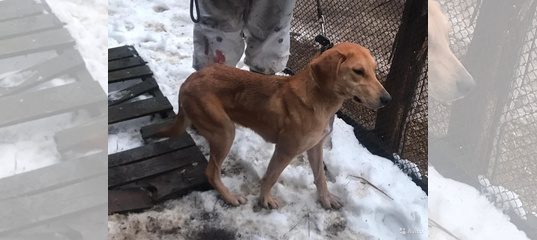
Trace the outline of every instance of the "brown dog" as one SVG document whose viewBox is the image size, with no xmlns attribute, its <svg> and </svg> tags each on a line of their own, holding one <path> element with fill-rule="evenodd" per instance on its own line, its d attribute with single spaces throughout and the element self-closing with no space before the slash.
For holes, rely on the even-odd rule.
<svg viewBox="0 0 537 240">
<path fill-rule="evenodd" d="M 368 108 L 376 109 L 382 107 L 392 99 L 377 79 L 375 73 L 376 63 L 368 49 L 354 43 L 341 43 L 317 56 L 302 70 L 295 75 L 290 77 L 262 75 L 219 64 L 212 65 L 190 75 L 180 88 L 179 99 L 179 114 L 174 125 L 161 131 L 162 136 L 174 136 L 183 132 L 188 125 L 193 124 L 202 136 L 206 138 L 210 147 L 210 157 L 206 173 L 210 183 L 227 203 L 235 206 L 245 203 L 246 199 L 231 192 L 223 183 L 220 176 L 222 164 L 230 149 L 234 138 L 236 123 L 252 129 L 266 140 L 276 144 L 274 153 L 261 183 L 260 204 L 267 208 L 278 208 L 278 202 L 271 194 L 271 189 L 286 166 L 298 155 L 306 151 L 313 173 L 322 206 L 326 208 L 341 208 L 341 202 L 328 191 L 323 165 L 322 141 L 328 133 L 327 126 L 330 119 L 341 106 L 344 100 L 354 97 Z"/>
</svg>

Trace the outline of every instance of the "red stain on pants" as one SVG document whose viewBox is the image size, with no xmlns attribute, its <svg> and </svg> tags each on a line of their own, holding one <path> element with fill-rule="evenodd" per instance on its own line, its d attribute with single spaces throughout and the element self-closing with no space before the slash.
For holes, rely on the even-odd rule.
<svg viewBox="0 0 537 240">
<path fill-rule="evenodd" d="M 217 63 L 221 63 L 221 64 L 225 63 L 225 57 L 221 50 L 216 50 L 215 53 L 214 62 Z"/>
</svg>

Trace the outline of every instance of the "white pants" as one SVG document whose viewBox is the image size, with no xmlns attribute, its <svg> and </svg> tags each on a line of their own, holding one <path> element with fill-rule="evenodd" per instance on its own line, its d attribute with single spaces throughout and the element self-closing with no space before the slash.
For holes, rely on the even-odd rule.
<svg viewBox="0 0 537 240">
<path fill-rule="evenodd" d="M 295 0 L 199 0 L 200 20 L 194 27 L 194 54 L 193 67 L 198 70 L 213 63 L 223 63 L 234 67 L 245 52 L 245 62 L 253 71 L 265 74 L 273 74 L 281 71 L 285 68 L 289 56 L 290 38 L 290 26 Z"/>
</svg>

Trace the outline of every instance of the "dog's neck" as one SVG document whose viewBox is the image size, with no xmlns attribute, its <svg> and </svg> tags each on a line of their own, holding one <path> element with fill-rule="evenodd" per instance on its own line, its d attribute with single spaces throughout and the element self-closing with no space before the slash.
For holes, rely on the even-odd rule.
<svg viewBox="0 0 537 240">
<path fill-rule="evenodd" d="M 314 78 L 311 69 L 310 65 L 308 64 L 301 70 L 295 75 L 290 77 L 291 81 L 292 88 L 294 92 L 305 105 L 309 107 L 315 111 L 325 111 L 333 114 L 339 110 L 343 103 L 344 99 L 329 89 L 325 89 L 320 86 Z M 298 89 L 303 89 L 306 91 L 301 91 Z"/>
</svg>

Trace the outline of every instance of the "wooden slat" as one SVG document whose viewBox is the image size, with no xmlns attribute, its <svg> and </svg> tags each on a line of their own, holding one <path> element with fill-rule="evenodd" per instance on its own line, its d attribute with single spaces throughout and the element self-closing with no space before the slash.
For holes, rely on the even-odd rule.
<svg viewBox="0 0 537 240">
<path fill-rule="evenodd" d="M 114 106 L 108 108 L 109 116 L 108 123 L 111 124 L 132 119 L 153 114 L 159 113 L 173 109 L 173 108 L 169 102 L 166 98 L 151 98 L 147 99 L 134 102 L 125 103 Z"/>
<path fill-rule="evenodd" d="M 71 70 L 84 67 L 84 63 L 79 53 L 73 49 L 67 50 L 58 56 L 31 67 L 13 74 L 23 75 L 25 79 L 22 83 L 14 87 L 0 89 L 0 96 L 4 96 L 14 94 L 36 86 L 42 83 L 62 75 Z M 5 76 L 9 78 L 13 76 Z"/>
<path fill-rule="evenodd" d="M 108 62 L 108 71 L 110 72 L 138 66 L 145 65 L 145 61 L 143 60 L 138 56 L 137 56 L 125 58 L 120 59 L 111 61 Z"/>
<path fill-rule="evenodd" d="M 134 85 L 125 89 L 115 92 L 112 93 L 108 95 L 108 106 L 113 106 L 126 101 L 133 98 L 145 93 L 159 88 L 156 82 L 153 78 L 148 78 L 146 79 L 145 79 L 140 83 Z"/>
<path fill-rule="evenodd" d="M 4 58 L 36 52 L 49 50 L 61 48 L 65 46 L 72 45 L 74 44 L 74 40 L 71 37 L 66 29 L 62 28 L 60 29 L 54 29 L 18 37 L 0 40 L 0 58 Z"/>
<path fill-rule="evenodd" d="M 20 94 L 0 98 L 0 106 L 2 106 L 4 113 L 0 119 L 0 127 L 16 124 L 57 114 L 67 112 L 98 103 L 104 103 L 104 94 L 102 89 L 97 82 L 78 82 L 42 90 L 35 92 L 27 92 Z"/>
<path fill-rule="evenodd" d="M 108 61 L 111 61 L 119 59 L 131 57 L 136 56 L 138 55 L 136 51 L 133 46 L 122 46 L 120 47 L 119 47 L 108 49 Z"/>
<path fill-rule="evenodd" d="M 162 122 L 149 125 L 142 127 L 140 130 L 141 135 L 144 140 L 147 140 L 151 138 L 155 137 L 156 133 L 161 129 L 165 127 L 169 126 L 175 122 L 175 119 L 173 118 L 169 118 L 171 119 L 166 119 L 166 120 Z"/>
<path fill-rule="evenodd" d="M 199 150 L 191 157 L 199 160 L 191 164 L 170 172 L 158 175 L 154 177 L 139 181 L 144 185 L 152 186 L 153 189 L 157 189 L 153 193 L 152 197 L 155 202 L 158 202 L 181 196 L 195 190 L 200 191 L 211 189 L 210 185 L 205 174 L 205 170 L 207 166 L 207 161 Z"/>
<path fill-rule="evenodd" d="M 29 196 L 0 201 L 0 206 L 9 206 L 9 208 L 4 208 L 0 209 L 0 215 L 5 217 L 0 218 L 0 235 L 10 232 L 16 231 L 40 224 L 60 217 L 81 212 L 88 209 L 99 207 L 106 203 L 106 178 L 106 174 L 77 183 L 68 185 L 52 190 Z"/>
<path fill-rule="evenodd" d="M 43 6 L 39 4 L 30 4 L 22 3 L 22 1 L 19 3 L 15 3 L 11 4 L 7 3 L 5 4 L 8 6 L 0 7 L 0 21 L 4 21 L 16 18 L 19 18 L 34 15 L 41 14 L 45 11 L 44 10 Z"/>
<path fill-rule="evenodd" d="M 120 189 L 116 190 L 108 190 L 108 214 L 116 213 L 120 213 L 144 210 L 152 207 L 153 203 L 149 193 L 141 189 Z"/>
<path fill-rule="evenodd" d="M 111 188 L 139 180 L 144 178 L 153 176 L 158 174 L 176 169 L 191 164 L 200 159 L 196 159 L 198 150 L 194 145 L 190 147 L 152 158 L 147 159 L 147 160 L 131 164 L 109 168 L 108 177 L 108 186 Z"/>
<path fill-rule="evenodd" d="M 2 178 L 0 182 L 0 201 L 7 199 L 33 194 L 67 184 L 79 182 L 93 176 L 105 174 L 107 170 L 107 158 L 106 153 L 102 152 L 91 155 L 58 163 L 45 167 L 15 175 L 6 178 Z"/>
<path fill-rule="evenodd" d="M 192 146 L 196 145 L 195 144 L 191 137 L 186 133 L 178 137 L 168 139 L 158 142 L 151 143 L 146 145 L 121 152 L 109 155 L 108 160 L 108 166 L 113 167 L 137 162 L 145 160 L 149 158 L 157 156 L 178 150 Z"/>
<path fill-rule="evenodd" d="M 65 159 L 73 157 L 79 154 L 83 154 L 87 152 L 98 150 L 106 151 L 107 147 L 106 143 L 107 135 L 107 115 L 102 115 L 81 125 L 63 130 L 55 134 L 54 138 L 57 146 L 58 151 L 62 156 Z"/>
<path fill-rule="evenodd" d="M 153 74 L 149 67 L 145 65 L 141 66 L 139 66 L 131 68 L 110 72 L 108 74 L 108 83 L 112 83 L 117 82 L 133 79 L 141 78 L 145 77 L 149 77 Z"/>
<path fill-rule="evenodd" d="M 42 14 L 40 15 L 30 16 L 22 18 L 13 19 L 8 21 L 0 22 L 0 29 L 2 29 L 0 36 L 0 38 L 7 38 L 39 31 L 55 28 L 62 28 L 63 25 L 59 21 L 54 15 L 50 14 Z"/>
</svg>

